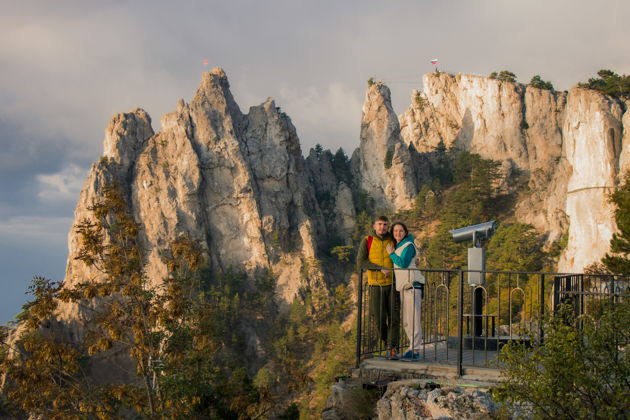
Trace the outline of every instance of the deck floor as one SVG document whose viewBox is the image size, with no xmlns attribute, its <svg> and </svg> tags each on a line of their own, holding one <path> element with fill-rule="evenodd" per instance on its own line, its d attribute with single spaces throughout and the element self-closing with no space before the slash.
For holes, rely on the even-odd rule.
<svg viewBox="0 0 630 420">
<path fill-rule="evenodd" d="M 420 358 L 416 360 L 409 360 L 402 359 L 400 360 L 409 363 L 421 362 L 425 363 L 430 362 L 441 364 L 457 364 L 458 351 L 456 347 L 449 347 L 445 341 L 442 342 L 425 344 L 422 348 L 419 349 Z M 497 351 L 487 350 L 481 350 L 463 349 L 462 358 L 463 365 L 468 366 L 491 368 L 497 368 Z M 386 356 L 380 356 L 376 355 L 373 357 L 384 358 Z"/>
</svg>

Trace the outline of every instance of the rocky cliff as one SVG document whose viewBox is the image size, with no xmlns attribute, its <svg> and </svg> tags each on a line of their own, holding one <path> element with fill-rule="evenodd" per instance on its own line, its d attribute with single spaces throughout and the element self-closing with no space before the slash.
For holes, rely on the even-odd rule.
<svg viewBox="0 0 630 420">
<path fill-rule="evenodd" d="M 627 105 L 590 90 L 575 87 L 566 94 L 478 76 L 431 73 L 424 76 L 422 92 L 414 90 L 410 107 L 398 117 L 393 110 L 389 89 L 382 82 L 369 85 L 364 101 L 359 148 L 353 153 L 348 172 L 341 169 L 331 153 L 313 150 L 303 159 L 297 132 L 289 117 L 270 99 L 243 114 L 231 95 L 227 78 L 220 68 L 204 74 L 200 85 L 190 104 L 180 100 L 176 110 L 162 117 L 160 132 L 153 133 L 150 117 L 142 109 L 115 116 L 106 131 L 103 158 L 93 166 L 80 197 L 75 214 L 75 222 L 89 215 L 89 206 L 99 197 L 105 184 L 115 182 L 123 187 L 133 216 L 141 225 L 149 278 L 157 282 L 167 274 L 159 255 L 171 240 L 185 233 L 198 240 L 207 251 L 212 270 L 221 271 L 231 267 L 252 271 L 270 269 L 277 276 L 280 300 L 290 302 L 302 286 L 324 286 L 324 276 L 314 263 L 308 276 L 298 274 L 305 262 L 321 256 L 335 239 L 349 238 L 353 230 L 359 190 L 368 192 L 378 208 L 386 210 L 409 209 L 422 183 L 428 181 L 426 155 L 442 141 L 447 147 L 456 146 L 502 162 L 504 172 L 519 170 L 528 176 L 528 190 L 520 195 L 514 214 L 519 221 L 533 224 L 538 230 L 549 234 L 549 244 L 568 232 L 568 245 L 562 257 L 559 270 L 576 272 L 605 254 L 615 225 L 607 195 L 630 166 Z M 91 271 L 74 259 L 79 249 L 78 235 L 71 231 L 66 282 L 71 284 L 82 279 L 98 279 L 99 273 Z"/>
<path fill-rule="evenodd" d="M 103 157 L 92 168 L 81 194 L 75 213 L 75 222 L 89 216 L 89 208 L 102 194 L 104 185 L 114 182 L 124 189 L 128 205 L 135 219 L 141 226 L 143 248 L 146 252 L 146 273 L 151 282 L 158 283 L 168 274 L 160 255 L 173 239 L 185 234 L 201 243 L 207 253 L 211 270 L 218 273 L 231 267 L 252 273 L 261 269 L 271 270 L 277 278 L 279 298 L 290 303 L 300 287 L 321 284 L 323 275 L 313 267 L 307 279 L 299 275 L 303 262 L 317 256 L 318 228 L 323 227 L 322 216 L 312 184 L 308 181 L 298 137 L 289 117 L 280 111 L 271 98 L 243 114 L 233 99 L 225 73 L 220 68 L 203 74 L 202 82 L 190 104 L 180 100 L 176 110 L 161 117 L 161 131 L 153 133 L 149 116 L 140 109 L 114 117 L 106 131 Z M 65 283 L 70 284 L 87 279 L 98 280 L 99 273 L 88 270 L 82 262 L 75 260 L 80 248 L 79 236 L 72 230 L 69 235 L 69 258 Z"/>
<path fill-rule="evenodd" d="M 517 168 L 528 176 L 528 191 L 520 195 L 515 212 L 517 220 L 535 225 L 539 231 L 547 233 L 550 243 L 568 231 L 568 244 L 560 260 L 559 271 L 580 272 L 584 266 L 600 259 L 606 252 L 615 226 L 608 195 L 628 170 L 628 105 L 594 91 L 576 87 L 567 93 L 551 91 L 478 76 L 431 73 L 424 76 L 422 92 L 413 91 L 411 105 L 399 118 L 400 136 L 405 144 L 421 153 L 432 150 L 439 142 L 478 153 L 483 157 L 501 161 L 505 172 Z"/>
<path fill-rule="evenodd" d="M 416 169 L 407 144 L 402 141 L 399 123 L 391 104 L 391 96 L 389 88 L 381 83 L 373 83 L 367 91 L 362 111 L 360 142 L 359 148 L 354 152 L 352 159 L 355 176 L 359 180 L 358 186 L 369 193 L 378 207 L 390 210 L 407 209 L 411 207 L 412 201 L 418 190 L 418 184 L 416 178 Z"/>
</svg>

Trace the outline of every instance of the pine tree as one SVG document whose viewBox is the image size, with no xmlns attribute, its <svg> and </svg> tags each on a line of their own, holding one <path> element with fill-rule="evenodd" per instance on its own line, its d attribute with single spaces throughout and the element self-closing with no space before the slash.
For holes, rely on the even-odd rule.
<svg viewBox="0 0 630 420">
<path fill-rule="evenodd" d="M 542 80 L 541 76 L 540 75 L 537 75 L 533 76 L 530 82 L 530 86 L 541 89 L 548 90 L 554 90 L 554 88 L 551 82 Z"/>
<path fill-rule="evenodd" d="M 613 273 L 630 274 L 630 178 L 626 178 L 624 183 L 611 195 L 610 200 L 616 206 L 615 213 L 615 220 L 619 233 L 614 233 L 610 243 L 610 252 L 602 260 L 603 264 Z"/>
</svg>

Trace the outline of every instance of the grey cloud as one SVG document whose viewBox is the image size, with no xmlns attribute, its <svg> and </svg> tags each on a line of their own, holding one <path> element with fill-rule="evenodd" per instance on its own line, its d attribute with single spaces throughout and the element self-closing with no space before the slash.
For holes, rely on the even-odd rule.
<svg viewBox="0 0 630 420">
<path fill-rule="evenodd" d="M 379 1 L 344 1 L 246 0 L 229 2 L 200 0 L 182 2 L 121 0 L 102 2 L 40 0 L 6 3 L 0 16 L 0 183 L 3 200 L 0 204 L 0 224 L 17 215 L 59 217 L 70 216 L 75 201 L 70 198 L 56 202 L 44 199 L 41 180 L 72 183 L 65 172 L 70 167 L 87 168 L 102 152 L 103 132 L 113 114 L 142 106 L 158 125 L 160 115 L 173 109 L 178 98 L 191 99 L 200 80 L 204 59 L 226 70 L 236 99 L 244 111 L 272 96 L 295 123 L 305 153 L 317 142 L 334 149 L 341 145 L 349 153 L 358 145 L 359 119 L 368 76 L 389 82 L 396 112 L 402 113 L 409 104 L 411 89 L 420 87 L 421 75 L 433 69 L 428 60 L 438 57 L 442 71 L 484 74 L 503 69 L 513 70 L 524 83 L 537 73 L 564 90 L 607 66 L 620 73 L 630 73 L 630 50 L 625 19 L 630 13 L 628 0 L 577 2 L 573 0 Z M 18 264 L 5 256 L 16 252 L 5 247 L 1 254 L 7 264 Z M 12 281 L 3 274 L 0 284 Z M 38 240 L 31 239 L 33 251 Z"/>
</svg>

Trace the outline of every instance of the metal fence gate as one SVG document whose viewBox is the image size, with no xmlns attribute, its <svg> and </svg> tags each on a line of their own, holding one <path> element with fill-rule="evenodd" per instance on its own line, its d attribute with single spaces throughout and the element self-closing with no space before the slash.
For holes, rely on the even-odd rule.
<svg viewBox="0 0 630 420">
<path fill-rule="evenodd" d="M 417 317 L 405 313 L 418 303 L 402 305 L 400 294 L 395 290 L 394 285 L 384 287 L 367 285 L 365 271 L 361 271 L 358 292 L 357 342 L 356 347 L 357 367 L 363 357 L 388 357 L 388 347 L 392 345 L 398 349 L 399 355 L 409 350 L 417 356 L 408 360 L 430 361 L 439 364 L 456 364 L 461 375 L 464 366 L 472 366 L 496 368 L 498 355 L 502 346 L 510 341 L 517 340 L 531 346 L 540 345 L 544 339 L 543 320 L 547 312 L 554 310 L 563 302 L 572 303 L 577 316 L 601 309 L 602 302 L 615 304 L 630 297 L 628 287 L 630 282 L 628 276 L 526 272 L 488 271 L 482 272 L 483 284 L 472 285 L 468 283 L 468 274 L 479 271 L 415 269 L 422 272 L 426 280 L 420 307 L 419 320 L 415 326 Z M 397 330 L 389 332 L 397 342 L 392 343 L 381 337 L 387 328 Z M 375 302 L 390 306 L 392 310 L 388 311 L 374 306 Z M 419 333 L 415 344 L 408 339 Z M 390 302 L 381 298 L 389 295 Z M 408 321 L 405 329 L 405 316 Z M 382 319 L 376 319 L 377 313 Z"/>
</svg>

